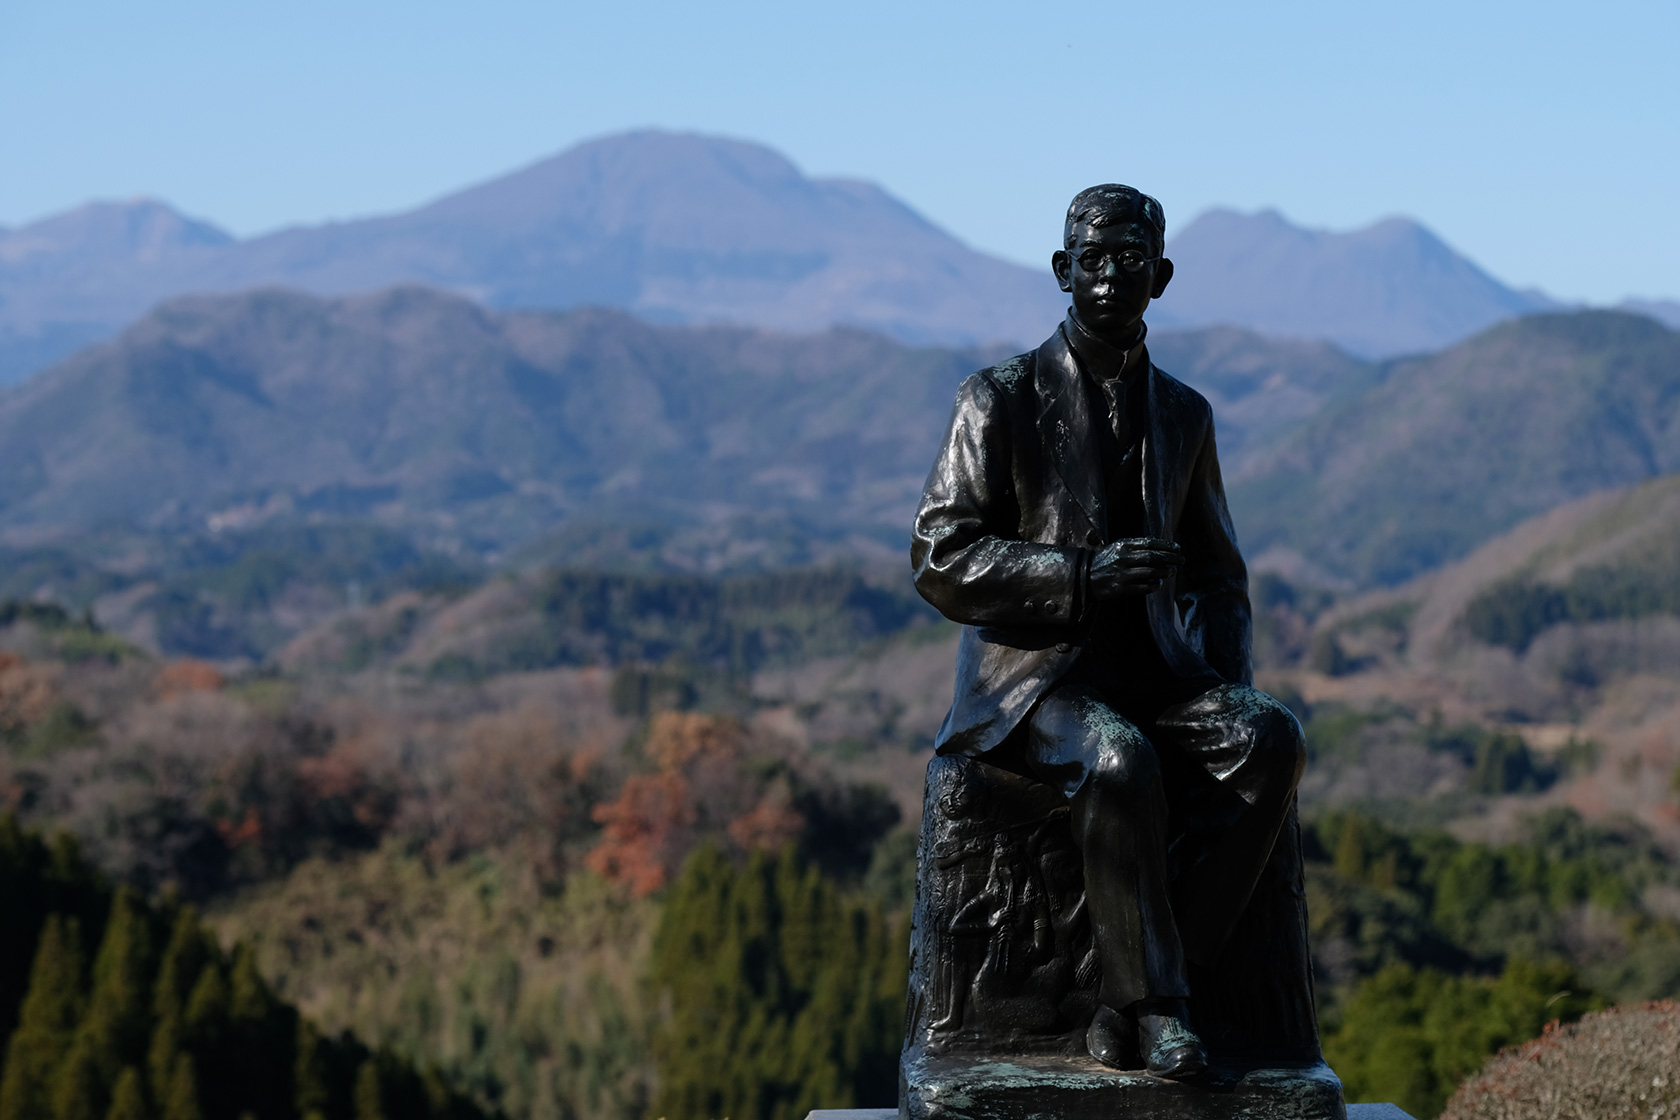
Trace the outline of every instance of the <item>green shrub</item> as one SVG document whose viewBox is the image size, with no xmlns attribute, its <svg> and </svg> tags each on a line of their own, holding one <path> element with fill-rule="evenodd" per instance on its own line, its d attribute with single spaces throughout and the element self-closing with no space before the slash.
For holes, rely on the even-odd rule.
<svg viewBox="0 0 1680 1120">
<path fill-rule="evenodd" d="M 1600 1003 L 1586 991 L 1570 966 L 1561 962 L 1534 963 L 1514 959 L 1497 977 L 1453 976 L 1435 969 L 1415 969 L 1404 963 L 1394 963 L 1358 986 L 1343 1008 L 1339 1025 L 1325 1037 L 1325 1055 L 1342 1079 L 1349 1101 L 1393 1102 L 1421 1119 L 1436 1116 L 1456 1086 L 1502 1046 L 1533 1038 L 1552 1019 L 1573 1019 Z"/>
</svg>

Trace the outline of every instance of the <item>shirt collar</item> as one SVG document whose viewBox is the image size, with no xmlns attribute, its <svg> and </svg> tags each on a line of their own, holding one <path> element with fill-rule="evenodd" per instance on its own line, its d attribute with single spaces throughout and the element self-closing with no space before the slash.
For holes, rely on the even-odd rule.
<svg viewBox="0 0 1680 1120">
<path fill-rule="evenodd" d="M 1144 363 L 1147 325 L 1140 323 L 1137 339 L 1130 348 L 1123 350 L 1104 341 L 1085 328 L 1071 307 L 1066 318 L 1066 332 L 1070 343 L 1088 374 L 1099 381 L 1107 381 L 1119 377 L 1129 380 L 1134 371 Z"/>
</svg>

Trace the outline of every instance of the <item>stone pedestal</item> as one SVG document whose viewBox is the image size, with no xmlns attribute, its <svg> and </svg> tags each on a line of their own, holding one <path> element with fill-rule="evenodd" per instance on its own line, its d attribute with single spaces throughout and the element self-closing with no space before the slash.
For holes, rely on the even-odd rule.
<svg viewBox="0 0 1680 1120">
<path fill-rule="evenodd" d="M 900 1064 L 901 1120 L 1127 1120 L 1344 1120 L 1340 1082 L 1321 1060 L 1314 1009 L 1298 829 L 1292 812 L 1242 919 L 1218 960 L 1189 974 L 1193 1023 L 1209 1050 L 1214 1069 L 1196 1082 L 1178 1083 L 1104 1067 L 1085 1053 L 1084 1033 L 1096 1008 L 1100 971 L 1085 903 L 1082 856 L 1070 833 L 1068 804 L 1059 792 L 1027 777 L 971 758 L 937 757 L 929 765 L 920 843 L 905 1042 Z"/>
<path fill-rule="evenodd" d="M 847 1109 L 843 1110 L 814 1110 L 808 1114 L 806 1120 L 894 1120 L 899 1115 L 895 1109 Z M 1392 1104 L 1351 1104 L 1346 1106 L 1347 1120 L 1414 1120 L 1411 1116 Z"/>
<path fill-rule="evenodd" d="M 1092 1059 L 1039 1056 L 1012 1060 L 976 1061 L 964 1058 L 924 1058 L 904 1064 L 901 1120 L 1021 1120 L 1028 1117 L 1053 1117 L 1057 1120 L 1114 1120 L 1136 1117 L 1152 1120 L 1342 1120 L 1346 1115 L 1339 1081 L 1326 1066 L 1214 1068 L 1193 1084 L 1158 1079 L 1145 1073 L 1111 1070 Z"/>
</svg>

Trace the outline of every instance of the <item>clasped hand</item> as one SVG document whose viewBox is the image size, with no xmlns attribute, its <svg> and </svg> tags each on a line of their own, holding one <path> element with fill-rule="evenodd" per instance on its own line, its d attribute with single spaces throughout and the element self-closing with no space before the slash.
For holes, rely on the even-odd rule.
<svg viewBox="0 0 1680 1120">
<path fill-rule="evenodd" d="M 1099 601 L 1120 597 L 1145 594 L 1158 589 L 1184 562 L 1182 548 L 1174 541 L 1152 538 L 1128 538 L 1112 542 L 1097 553 L 1091 561 L 1088 586 L 1093 597 Z"/>
</svg>

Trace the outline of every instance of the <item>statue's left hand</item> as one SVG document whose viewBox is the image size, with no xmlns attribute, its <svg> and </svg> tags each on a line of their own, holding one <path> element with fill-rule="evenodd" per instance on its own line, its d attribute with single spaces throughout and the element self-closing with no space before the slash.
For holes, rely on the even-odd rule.
<svg viewBox="0 0 1680 1120">
<path fill-rule="evenodd" d="M 1097 553 L 1092 559 L 1089 571 L 1089 584 L 1093 597 L 1099 601 L 1120 597 L 1146 594 L 1159 588 L 1168 577 L 1183 564 L 1182 548 L 1174 541 L 1151 538 L 1129 538 L 1113 542 Z"/>
</svg>

